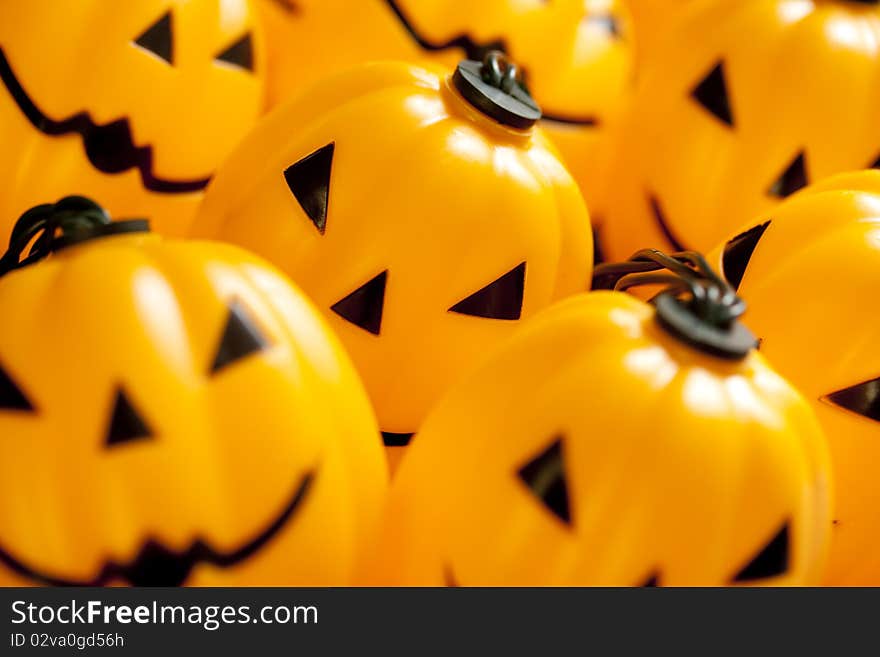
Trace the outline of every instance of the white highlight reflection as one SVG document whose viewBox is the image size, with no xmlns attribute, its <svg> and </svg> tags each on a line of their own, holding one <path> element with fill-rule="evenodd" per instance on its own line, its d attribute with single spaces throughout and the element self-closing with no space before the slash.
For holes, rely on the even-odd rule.
<svg viewBox="0 0 880 657">
<path fill-rule="evenodd" d="M 811 0 L 802 0 L 800 1 L 793 1 L 780 3 L 778 7 L 779 16 L 784 21 L 794 23 L 804 18 L 815 10 L 815 3 Z"/>
<path fill-rule="evenodd" d="M 638 374 L 657 388 L 661 388 L 669 384 L 675 378 L 679 368 L 662 347 L 648 347 L 631 351 L 625 356 L 624 363 L 627 369 Z"/>
<path fill-rule="evenodd" d="M 161 274 L 153 268 L 143 267 L 136 272 L 133 278 L 134 297 L 137 310 L 144 328 L 152 343 L 164 352 L 163 356 L 166 361 L 180 367 L 185 368 L 188 356 L 188 342 L 185 322 L 180 310 L 175 292 Z"/>
<path fill-rule="evenodd" d="M 689 410 L 695 414 L 710 417 L 726 414 L 729 410 L 728 391 L 720 379 L 703 369 L 695 369 L 688 373 L 683 388 L 683 396 Z"/>
</svg>

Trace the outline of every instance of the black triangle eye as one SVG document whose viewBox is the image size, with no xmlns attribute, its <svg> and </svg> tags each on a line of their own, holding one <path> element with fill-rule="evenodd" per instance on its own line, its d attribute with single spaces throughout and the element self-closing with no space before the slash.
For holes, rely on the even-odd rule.
<svg viewBox="0 0 880 657">
<path fill-rule="evenodd" d="M 5 369 L 0 364 L 0 411 L 12 411 L 35 412 L 35 408 L 20 388 L 12 379 Z"/>
<path fill-rule="evenodd" d="M 562 438 L 558 437 L 550 447 L 523 466 L 518 472 L 519 478 L 541 502 L 542 504 L 566 525 L 571 525 L 571 519 L 564 457 L 562 447 Z"/>
<path fill-rule="evenodd" d="M 508 320 L 520 320 L 523 304 L 526 263 L 524 262 L 491 283 L 450 308 L 449 312 L 491 319 Z"/>
<path fill-rule="evenodd" d="M 347 321 L 374 335 L 379 335 L 381 330 L 387 274 L 387 269 L 342 299 L 331 307 L 332 311 Z"/>
<path fill-rule="evenodd" d="M 248 315 L 243 306 L 237 302 L 233 302 L 230 306 L 225 327 L 214 359 L 209 373 L 215 374 L 230 365 L 253 354 L 268 348 L 269 342 L 255 323 Z"/>
<path fill-rule="evenodd" d="M 730 127 L 734 127 L 734 119 L 725 70 L 725 63 L 721 60 L 691 92 L 691 96 L 715 117 Z"/>
<path fill-rule="evenodd" d="M 880 422 L 880 377 L 836 392 L 827 396 L 827 401 L 872 420 Z"/>
<path fill-rule="evenodd" d="M 808 179 L 806 167 L 806 158 L 804 152 L 800 152 L 775 182 L 771 186 L 768 193 L 773 196 L 783 199 L 795 193 L 808 185 Z"/>
<path fill-rule="evenodd" d="M 332 164 L 335 151 L 335 143 L 331 142 L 301 159 L 287 168 L 284 172 L 285 180 L 290 190 L 306 214 L 321 234 L 325 233 L 329 199 L 329 192 Z"/>
<path fill-rule="evenodd" d="M 227 63 L 247 71 L 253 71 L 253 51 L 251 34 L 247 33 L 232 45 L 215 57 L 216 60 Z"/>
<path fill-rule="evenodd" d="M 785 574 L 789 567 L 790 537 L 789 523 L 787 521 L 783 526 L 763 548 L 734 578 L 734 582 L 747 582 L 775 577 Z"/>
<path fill-rule="evenodd" d="M 104 444 L 108 447 L 116 447 L 132 441 L 151 438 L 153 433 L 141 415 L 136 409 L 124 391 L 120 387 L 116 392 L 116 396 Z"/>
<path fill-rule="evenodd" d="M 876 160 L 871 164 L 867 168 L 874 169 L 880 169 L 880 156 L 878 156 Z"/>
<path fill-rule="evenodd" d="M 170 10 L 160 18 L 135 39 L 135 43 L 142 48 L 154 54 L 162 59 L 169 64 L 173 64 L 172 16 Z"/>
<path fill-rule="evenodd" d="M 725 246 L 722 260 L 723 274 L 734 290 L 738 290 L 750 261 L 758 244 L 771 222 L 768 221 L 760 225 L 754 227 L 727 242 Z"/>
</svg>

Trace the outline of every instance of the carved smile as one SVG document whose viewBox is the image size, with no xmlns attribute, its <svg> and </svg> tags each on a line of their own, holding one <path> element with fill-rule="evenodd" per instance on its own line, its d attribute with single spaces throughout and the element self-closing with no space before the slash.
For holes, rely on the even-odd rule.
<svg viewBox="0 0 880 657">
<path fill-rule="evenodd" d="M 678 237 L 670 225 L 660 202 L 655 195 L 649 193 L 648 200 L 654 219 L 666 240 L 672 247 L 674 251 L 679 252 L 689 251 L 690 250 Z"/>
<path fill-rule="evenodd" d="M 96 124 L 87 112 L 83 111 L 58 122 L 45 115 L 28 95 L 16 77 L 2 48 L 0 48 L 0 76 L 8 92 L 23 114 L 36 130 L 47 136 L 54 137 L 77 134 L 81 137 L 86 154 L 91 164 L 102 173 L 114 174 L 138 168 L 145 188 L 155 192 L 173 194 L 199 191 L 205 188 L 209 181 L 209 177 L 193 180 L 169 180 L 158 177 L 153 171 L 153 150 L 151 146 L 136 146 L 132 140 L 130 124 L 128 118 L 121 118 L 102 125 Z"/>
<path fill-rule="evenodd" d="M 103 586 L 115 580 L 124 580 L 134 586 L 180 586 L 185 582 L 193 568 L 201 562 L 223 568 L 228 568 L 248 559 L 270 542 L 289 521 L 306 495 L 315 475 L 310 471 L 302 477 L 287 505 L 271 524 L 243 546 L 231 552 L 219 552 L 200 540 L 195 541 L 185 552 L 175 553 L 152 539 L 145 543 L 134 560 L 125 564 L 107 562 L 93 580 L 78 581 L 38 571 L 29 567 L 0 548 L 0 562 L 10 570 L 33 581 L 52 586 Z"/>
<path fill-rule="evenodd" d="M 434 52 L 440 52 L 452 49 L 459 49 L 463 51 L 468 59 L 481 61 L 489 51 L 498 50 L 507 53 L 508 49 L 503 39 L 499 38 L 481 43 L 476 41 L 467 34 L 456 35 L 447 40 L 438 42 L 430 40 L 419 32 L 400 6 L 398 0 L 384 0 L 387 6 L 417 45 L 425 51 Z M 598 127 L 598 119 L 593 116 L 577 116 L 549 111 L 542 111 L 542 120 L 580 127 Z"/>
</svg>

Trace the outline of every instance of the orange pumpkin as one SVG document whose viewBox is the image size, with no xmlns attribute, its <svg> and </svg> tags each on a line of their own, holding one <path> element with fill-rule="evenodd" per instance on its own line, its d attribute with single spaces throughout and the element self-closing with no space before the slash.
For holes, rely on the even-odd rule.
<svg viewBox="0 0 880 657">
<path fill-rule="evenodd" d="M 275 111 L 243 143 L 220 170 L 210 188 L 195 225 L 195 236 L 229 241 L 261 254 L 289 274 L 316 302 L 350 351 L 366 384 L 389 446 L 406 445 L 435 401 L 465 371 L 514 330 L 518 323 L 557 299 L 587 288 L 592 267 L 592 246 L 588 216 L 579 190 L 534 122 L 540 113 L 526 93 L 505 72 L 496 86 L 482 81 L 479 62 L 464 62 L 455 75 L 397 63 L 367 65 L 325 80 L 297 101 Z"/>
<path fill-rule="evenodd" d="M 109 222 L 103 210 L 84 198 L 72 198 L 28 212 L 17 225 L 15 245 L 1 261 L 0 304 L 6 318 L 0 325 L 0 567 L 0 585 L 350 585 L 356 561 L 374 535 L 388 478 L 377 427 L 364 390 L 345 353 L 312 305 L 275 268 L 234 246 L 201 242 L 166 241 L 147 232 L 143 221 Z M 20 262 L 19 254 L 36 238 L 29 256 Z"/>
<path fill-rule="evenodd" d="M 808 403 L 753 350 L 754 339 L 736 319 L 743 305 L 717 278 L 695 273 L 677 274 L 675 285 L 701 293 L 699 297 L 669 292 L 659 297 L 655 307 L 620 292 L 596 292 L 572 297 L 539 314 L 473 372 L 459 382 L 430 415 L 394 479 L 373 579 L 408 585 L 571 586 L 803 585 L 819 583 L 830 531 L 828 494 L 830 471 L 824 438 Z"/>
<path fill-rule="evenodd" d="M 603 244 L 610 259 L 624 259 L 642 248 L 708 251 L 750 218 L 767 213 L 787 197 L 807 185 L 835 173 L 875 166 L 880 160 L 880 95 L 876 92 L 880 68 L 880 9 L 876 2 L 776 0 L 693 0 L 684 8 L 641 72 L 630 112 L 622 122 L 606 197 Z"/>
<path fill-rule="evenodd" d="M 203 191 L 220 160 L 252 126 L 262 111 L 265 66 L 262 35 L 248 0 L 78 0 L 69 3 L 52 0 L 0 1 L 0 172 L 5 187 L 0 197 L 0 240 L 6 240 L 16 216 L 45 199 L 80 193 L 99 198 L 113 214 L 146 216 L 157 231 L 178 236 L 186 233 Z"/>
<path fill-rule="evenodd" d="M 872 465 L 880 460 L 880 356 L 876 347 L 880 334 L 880 313 L 872 301 L 880 284 L 880 171 L 867 171 L 833 177 L 806 190 L 734 232 L 709 256 L 750 304 L 750 322 L 761 341 L 761 352 L 802 391 L 811 403 L 828 436 L 835 473 L 835 499 L 833 539 L 827 582 L 833 585 L 880 585 L 880 487 Z"/>
</svg>

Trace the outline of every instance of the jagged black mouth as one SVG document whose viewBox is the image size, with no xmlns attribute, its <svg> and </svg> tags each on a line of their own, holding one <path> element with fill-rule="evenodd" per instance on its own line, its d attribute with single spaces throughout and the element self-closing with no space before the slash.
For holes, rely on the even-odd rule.
<svg viewBox="0 0 880 657">
<path fill-rule="evenodd" d="M 133 561 L 123 564 L 112 562 L 106 563 L 96 577 L 91 580 L 79 581 L 39 572 L 29 567 L 0 548 L 0 562 L 10 570 L 32 581 L 51 586 L 103 586 L 113 581 L 122 580 L 134 586 L 180 586 L 185 582 L 193 568 L 200 563 L 212 564 L 221 568 L 228 568 L 246 560 L 261 550 L 287 524 L 306 495 L 315 475 L 310 471 L 301 478 L 290 500 L 282 511 L 269 526 L 240 548 L 228 553 L 219 552 L 200 540 L 195 541 L 185 552 L 175 553 L 154 540 L 146 541 Z"/>
<path fill-rule="evenodd" d="M 0 48 L 0 76 L 8 92 L 23 114 L 36 130 L 47 136 L 58 137 L 73 134 L 80 135 L 87 156 L 91 164 L 103 173 L 114 174 L 138 168 L 145 188 L 155 192 L 168 194 L 194 192 L 204 189 L 211 177 L 193 180 L 171 180 L 160 178 L 153 173 L 153 150 L 151 146 L 136 146 L 132 140 L 130 124 L 128 118 L 121 118 L 102 125 L 96 124 L 87 112 L 83 111 L 60 121 L 53 120 L 45 115 L 28 95 L 16 77 L 2 48 Z"/>
<path fill-rule="evenodd" d="M 484 42 L 475 41 L 469 34 L 460 34 L 440 42 L 433 41 L 421 34 L 399 4 L 398 0 L 384 0 L 387 6 L 416 44 L 424 50 L 431 52 L 439 52 L 452 49 L 461 49 L 468 59 L 482 61 L 487 53 L 494 50 L 498 50 L 507 53 L 509 52 L 503 39 L 499 38 Z M 595 116 L 576 116 L 550 111 L 542 107 L 542 120 L 580 127 L 597 127 L 599 122 Z"/>
</svg>

